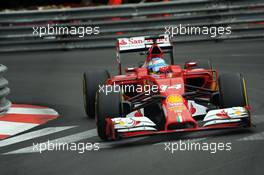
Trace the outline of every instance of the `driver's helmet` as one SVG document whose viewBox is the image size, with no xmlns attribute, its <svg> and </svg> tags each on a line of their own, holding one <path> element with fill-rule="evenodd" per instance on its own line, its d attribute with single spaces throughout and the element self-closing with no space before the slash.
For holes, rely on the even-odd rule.
<svg viewBox="0 0 264 175">
<path fill-rule="evenodd" d="M 148 71 L 149 69 L 151 73 L 159 73 L 160 68 L 168 66 L 168 64 L 166 64 L 165 60 L 161 58 L 157 57 L 152 59 L 151 59 L 148 64 L 147 69 L 148 67 Z"/>
</svg>

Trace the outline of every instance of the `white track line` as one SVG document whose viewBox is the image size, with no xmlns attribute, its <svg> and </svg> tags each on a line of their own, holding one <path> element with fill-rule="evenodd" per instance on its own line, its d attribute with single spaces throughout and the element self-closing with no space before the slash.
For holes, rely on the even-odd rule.
<svg viewBox="0 0 264 175">
<path fill-rule="evenodd" d="M 6 135 L 14 135 L 27 130 L 39 125 L 40 124 L 26 123 L 14 122 L 4 121 L 0 121 L 0 133 Z"/>
<path fill-rule="evenodd" d="M 63 126 L 61 127 L 50 127 L 46 128 L 31 132 L 20 135 L 7 139 L 0 141 L 0 147 L 2 147 L 10 145 L 21 142 L 32 139 L 40 137 L 51 134 L 65 130 L 76 127 L 77 126 Z"/>
<path fill-rule="evenodd" d="M 259 133 L 252 134 L 250 135 L 236 140 L 239 141 L 247 141 L 260 140 L 264 140 L 264 132 L 261 132 Z M 252 123 L 255 124 L 259 124 L 264 122 L 264 116 L 258 115 L 253 115 L 252 118 Z"/>
<path fill-rule="evenodd" d="M 264 132 L 260 132 L 260 133 L 253 134 L 249 136 L 238 139 L 238 141 L 247 141 L 260 140 L 264 140 Z"/>
<path fill-rule="evenodd" d="M 29 114 L 44 115 L 58 115 L 58 113 L 54 110 L 50 108 L 29 108 L 15 107 L 11 107 L 7 112 L 7 114 Z"/>
<path fill-rule="evenodd" d="M 180 141 L 185 142 L 187 142 L 189 139 L 189 142 L 198 142 L 204 140 L 206 140 L 206 138 L 200 138 L 194 139 L 188 138 L 190 139 L 183 138 L 182 140 L 180 139 L 181 140 L 169 141 L 161 142 L 154 144 L 154 146 L 163 145 L 166 143 L 179 143 Z"/>
<path fill-rule="evenodd" d="M 60 143 L 68 143 L 77 142 L 81 140 L 87 139 L 92 137 L 97 136 L 97 132 L 96 129 L 92 129 L 87 131 L 86 131 L 71 135 L 67 136 L 52 140 L 49 141 L 49 143 L 53 144 Z M 2 154 L 4 155 L 17 154 L 34 153 L 39 152 L 39 151 L 34 149 L 34 146 L 30 146 L 28 147 L 27 147 L 13 151 Z M 41 144 L 48 144 L 48 142 L 42 142 L 44 143 L 38 143 Z"/>
</svg>

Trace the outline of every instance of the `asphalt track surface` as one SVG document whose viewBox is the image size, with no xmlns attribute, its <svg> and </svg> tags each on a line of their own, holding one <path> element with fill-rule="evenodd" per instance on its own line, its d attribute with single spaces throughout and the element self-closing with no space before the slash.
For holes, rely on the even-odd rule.
<svg viewBox="0 0 264 175">
<path fill-rule="evenodd" d="M 264 164 L 264 40 L 242 40 L 244 41 L 209 42 L 177 45 L 175 49 L 175 61 L 180 64 L 189 59 L 209 59 L 220 72 L 227 71 L 239 72 L 243 73 L 247 81 L 248 91 L 253 117 L 256 127 L 249 129 L 227 130 L 182 134 L 175 134 L 124 140 L 112 143 L 101 143 L 102 148 L 98 151 L 87 151 L 82 154 L 75 151 L 46 151 L 42 153 L 23 153 L 3 154 L 23 148 L 32 146 L 32 144 L 69 136 L 75 138 L 77 142 L 101 142 L 99 138 L 93 135 L 96 122 L 85 117 L 82 100 L 81 79 L 82 72 L 89 69 L 109 69 L 112 73 L 116 73 L 115 54 L 115 49 L 87 50 L 22 53 L 0 54 L 0 62 L 9 68 L 6 78 L 10 81 L 10 87 L 12 91 L 9 97 L 14 103 L 22 103 L 44 105 L 54 108 L 61 114 L 60 118 L 47 124 L 38 127 L 24 133 L 36 131 L 49 127 L 76 126 L 72 128 L 44 136 L 31 139 L 6 146 L 0 147 L 0 175 L 33 175 L 61 174 L 65 175 L 102 174 L 114 174 L 118 175 L 129 174 L 149 174 L 153 175 L 168 174 L 211 174 L 218 175 L 223 174 L 258 175 L 263 174 Z M 176 151 L 172 153 L 165 149 L 164 142 L 170 142 L 177 143 L 181 140 L 185 141 L 192 138 L 199 143 L 205 142 L 207 143 L 232 142 L 232 151 L 217 151 L 214 155 L 208 151 Z M 81 131 L 92 135 L 88 138 L 80 136 Z M 128 57 L 128 62 L 134 63 L 136 58 Z"/>
</svg>

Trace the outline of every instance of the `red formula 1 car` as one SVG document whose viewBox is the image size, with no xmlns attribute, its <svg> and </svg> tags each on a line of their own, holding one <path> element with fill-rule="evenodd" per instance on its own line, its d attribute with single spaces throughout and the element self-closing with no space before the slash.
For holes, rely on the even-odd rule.
<svg viewBox="0 0 264 175">
<path fill-rule="evenodd" d="M 117 59 L 119 67 L 119 75 L 110 77 L 108 72 L 104 70 L 91 71 L 84 73 L 83 80 L 83 86 L 85 109 L 88 116 L 96 118 L 97 129 L 99 137 L 104 140 L 113 140 L 121 138 L 168 133 L 188 131 L 196 131 L 212 129 L 243 127 L 251 127 L 251 122 L 245 80 L 240 73 L 224 73 L 218 76 L 218 72 L 213 69 L 209 61 L 187 61 L 182 69 L 180 65 L 174 64 L 173 53 L 173 45 L 167 36 L 159 36 L 157 37 L 140 37 L 124 38 L 118 39 L 117 46 Z M 144 63 L 137 67 L 129 68 L 125 68 L 125 73 L 122 74 L 121 60 L 120 54 L 126 52 L 139 52 L 146 55 L 144 59 Z M 150 62 L 157 58 L 161 59 L 167 55 L 170 55 L 170 64 L 160 66 L 155 72 L 149 69 Z"/>
</svg>

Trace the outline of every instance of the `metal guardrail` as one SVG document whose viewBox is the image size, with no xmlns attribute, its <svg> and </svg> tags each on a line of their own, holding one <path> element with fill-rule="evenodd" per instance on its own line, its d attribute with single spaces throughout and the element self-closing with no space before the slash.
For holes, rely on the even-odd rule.
<svg viewBox="0 0 264 175">
<path fill-rule="evenodd" d="M 165 13 L 169 14 L 182 13 L 198 12 L 220 10 L 228 10 L 231 3 L 234 9 L 251 8 L 253 3 L 255 7 L 263 5 L 263 1 L 259 0 L 242 0 L 238 1 L 234 0 L 233 1 L 219 0 L 178 0 L 178 1 L 162 3 L 131 4 L 119 6 L 103 6 L 94 8 L 94 7 L 79 8 L 69 9 L 49 10 L 41 11 L 26 11 L 10 12 L 6 13 L 4 12 L 0 13 L 0 24 L 20 23 L 31 22 L 39 22 L 51 20 L 55 21 L 66 20 L 82 20 L 105 19 L 113 17 L 130 17 L 152 15 Z"/>
<path fill-rule="evenodd" d="M 1 115 L 8 111 L 8 110 L 11 106 L 11 102 L 10 101 L 6 99 L 6 96 L 10 93 L 10 89 L 6 86 L 8 86 L 8 82 L 3 76 L 4 73 L 7 69 L 7 67 L 1 64 L 0 65 L 0 118 L 1 116 Z"/>
<path fill-rule="evenodd" d="M 117 17 L 129 17 L 147 15 L 153 14 L 168 13 L 171 11 L 174 13 L 187 12 L 198 10 L 201 10 L 201 8 L 205 8 L 205 10 L 208 10 L 207 6 L 214 6 L 216 2 L 211 0 L 181 0 L 181 1 L 162 3 L 150 3 L 135 5 L 136 4 L 131 4 L 119 6 L 104 6 L 93 8 L 95 7 L 68 9 L 37 11 L 24 11 L 20 12 L 0 13 L 0 18 L 1 24 L 6 23 L 8 24 L 16 22 L 17 23 L 46 21 L 51 19 L 56 21 L 60 20 L 89 19 L 95 19 Z M 17 18 L 19 14 L 23 18 Z"/>
<path fill-rule="evenodd" d="M 212 37 L 197 35 L 180 36 L 172 39 L 175 42 L 192 42 L 199 41 L 235 39 L 244 38 L 263 38 L 264 24 L 264 2 L 261 0 L 242 0 L 238 1 L 234 0 L 190 0 L 188 1 L 179 1 L 164 3 L 151 3 L 135 5 L 127 5 L 116 7 L 108 7 L 110 6 L 91 8 L 84 8 L 65 10 L 59 10 L 20 12 L 0 13 L 0 52 L 43 50 L 71 49 L 80 48 L 90 48 L 113 47 L 117 37 L 121 37 L 141 35 L 160 34 L 165 32 L 164 27 L 170 25 L 176 26 L 180 24 L 187 26 L 231 26 L 233 30 L 231 36 L 222 36 Z M 96 36 L 88 36 L 81 38 L 75 36 L 55 35 L 47 35 L 40 37 L 33 35 L 33 26 L 43 25 L 53 22 L 59 22 L 59 26 L 65 27 L 96 26 L 100 26 L 100 34 Z M 111 19 L 118 16 L 118 19 L 112 21 Z"/>
</svg>

